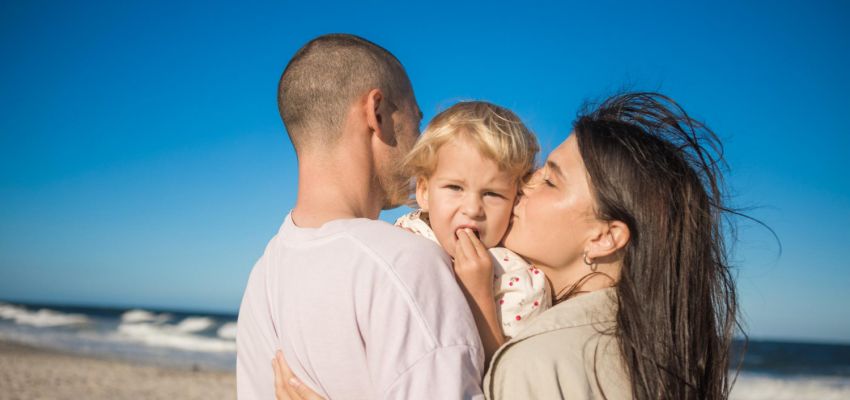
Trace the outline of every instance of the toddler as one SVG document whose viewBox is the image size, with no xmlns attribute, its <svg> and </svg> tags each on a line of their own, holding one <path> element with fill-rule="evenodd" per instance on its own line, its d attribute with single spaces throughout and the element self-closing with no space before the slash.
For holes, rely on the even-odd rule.
<svg viewBox="0 0 850 400">
<path fill-rule="evenodd" d="M 486 102 L 473 101 L 458 103 L 437 115 L 430 123 L 404 162 L 405 172 L 416 180 L 415 196 L 419 209 L 398 219 L 395 224 L 437 242 L 455 261 L 455 272 L 473 311 L 488 359 L 505 340 L 522 330 L 528 320 L 551 306 L 551 291 L 542 272 L 506 248 L 498 247 L 508 228 L 520 186 L 533 168 L 538 146 L 535 138 L 515 114 L 506 109 Z M 492 286 L 480 284 L 483 280 L 492 281 Z"/>
</svg>

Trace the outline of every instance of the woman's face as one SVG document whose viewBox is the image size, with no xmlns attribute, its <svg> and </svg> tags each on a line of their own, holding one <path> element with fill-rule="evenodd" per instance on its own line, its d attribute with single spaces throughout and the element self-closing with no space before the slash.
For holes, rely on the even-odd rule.
<svg viewBox="0 0 850 400">
<path fill-rule="evenodd" d="M 506 247 L 521 255 L 534 264 L 552 269 L 557 269 L 581 262 L 585 248 L 591 235 L 591 229 L 598 221 L 595 215 L 587 173 L 578 149 L 575 135 L 571 135 L 549 155 L 545 166 L 536 171 L 528 185 L 524 188 L 522 197 L 514 208 L 514 215 L 504 241 Z"/>
</svg>

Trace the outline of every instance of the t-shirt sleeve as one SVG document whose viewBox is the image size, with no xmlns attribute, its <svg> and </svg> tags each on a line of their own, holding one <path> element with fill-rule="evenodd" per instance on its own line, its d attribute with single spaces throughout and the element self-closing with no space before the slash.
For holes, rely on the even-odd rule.
<svg viewBox="0 0 850 400">
<path fill-rule="evenodd" d="M 472 361 L 475 356 L 469 346 L 454 346 L 439 348 L 425 355 L 405 372 L 387 389 L 382 398 L 387 399 L 484 399 L 479 383 L 480 379 L 476 368 Z"/>
<path fill-rule="evenodd" d="M 370 273 L 357 276 L 356 303 L 359 327 L 366 351 L 372 381 L 378 398 L 482 398 L 480 384 L 483 373 L 483 356 L 479 337 L 468 305 L 456 282 L 447 257 L 436 245 L 411 235 L 416 241 L 413 245 L 404 247 L 392 259 L 380 261 Z"/>
<path fill-rule="evenodd" d="M 275 345 L 274 329 L 270 323 L 268 304 L 265 302 L 262 275 L 264 271 L 261 259 L 257 266 L 251 272 L 238 315 L 237 354 L 237 399 L 242 400 L 274 398 L 273 371 L 271 367 L 271 360 L 274 355 Z"/>
</svg>

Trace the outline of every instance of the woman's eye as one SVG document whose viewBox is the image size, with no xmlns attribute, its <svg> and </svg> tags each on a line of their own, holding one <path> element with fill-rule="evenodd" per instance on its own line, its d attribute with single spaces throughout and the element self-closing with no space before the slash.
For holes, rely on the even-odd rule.
<svg viewBox="0 0 850 400">
<path fill-rule="evenodd" d="M 549 187 L 550 187 L 554 188 L 555 186 L 551 180 L 547 177 L 544 177 L 543 182 Z"/>
</svg>

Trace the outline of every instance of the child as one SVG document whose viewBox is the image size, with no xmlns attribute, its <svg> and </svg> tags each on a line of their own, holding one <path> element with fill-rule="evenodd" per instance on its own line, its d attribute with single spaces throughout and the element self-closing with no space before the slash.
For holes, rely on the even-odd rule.
<svg viewBox="0 0 850 400">
<path fill-rule="evenodd" d="M 538 146 L 535 137 L 511 111 L 486 102 L 459 102 L 437 115 L 430 123 L 421 137 L 405 160 L 405 169 L 416 181 L 415 197 L 420 209 L 399 218 L 395 224 L 435 241 L 455 260 L 455 271 L 475 317 L 488 359 L 505 340 L 519 332 L 531 318 L 551 306 L 551 293 L 543 273 L 509 250 L 498 246 L 507 231 L 520 185 L 533 169 Z M 480 284 L 485 280 L 493 285 Z"/>
</svg>

